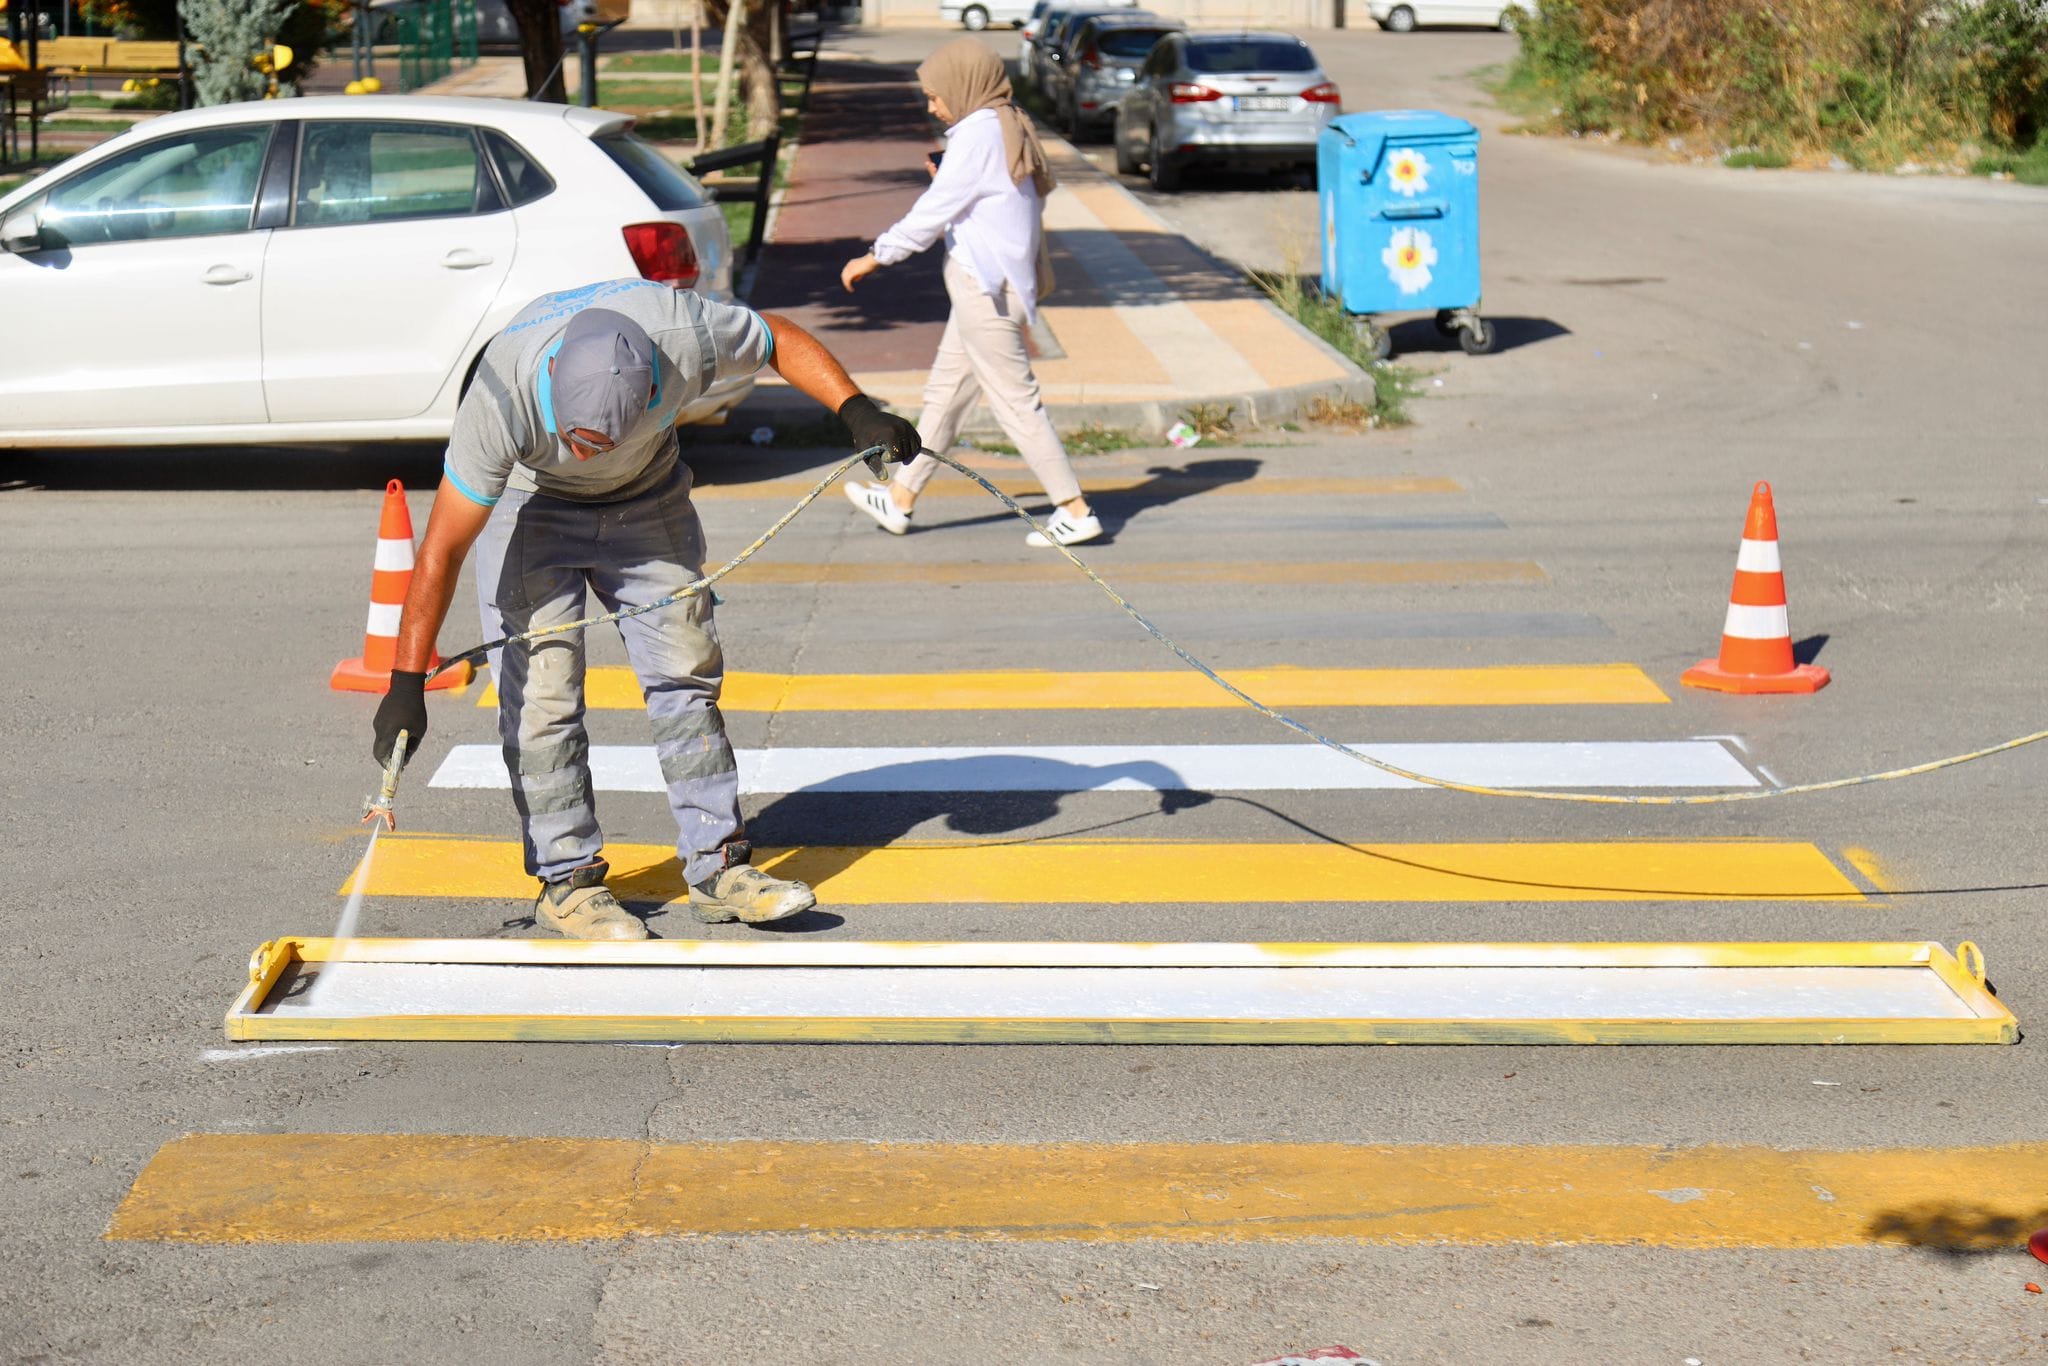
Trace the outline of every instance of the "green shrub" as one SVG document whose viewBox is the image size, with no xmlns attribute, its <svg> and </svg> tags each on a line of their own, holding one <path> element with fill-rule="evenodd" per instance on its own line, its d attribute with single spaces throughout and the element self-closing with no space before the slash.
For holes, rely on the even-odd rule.
<svg viewBox="0 0 2048 1366">
<path fill-rule="evenodd" d="M 1763 155 L 1829 154 L 1861 166 L 1880 167 L 1947 154 L 1972 141 L 2014 151 L 2031 146 L 2048 121 L 2048 0 L 1542 0 L 1523 18 L 1521 50 L 1502 85 L 1503 97 L 1543 129 L 1568 132 L 1608 131 L 1643 142 L 1671 135 L 1697 135 Z"/>
</svg>

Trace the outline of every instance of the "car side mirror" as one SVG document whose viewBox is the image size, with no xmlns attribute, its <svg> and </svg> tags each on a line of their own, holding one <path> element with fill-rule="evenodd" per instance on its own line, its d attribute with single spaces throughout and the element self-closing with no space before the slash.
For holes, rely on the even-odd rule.
<svg viewBox="0 0 2048 1366">
<path fill-rule="evenodd" d="M 28 254 L 42 249 L 42 241 L 39 222 L 33 208 L 22 208 L 9 213 L 0 224 L 0 250 L 12 254 Z"/>
</svg>

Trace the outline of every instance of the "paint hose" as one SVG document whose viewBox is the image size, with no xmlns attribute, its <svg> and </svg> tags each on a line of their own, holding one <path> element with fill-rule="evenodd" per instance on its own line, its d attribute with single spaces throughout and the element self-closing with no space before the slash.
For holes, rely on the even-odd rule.
<svg viewBox="0 0 2048 1366">
<path fill-rule="evenodd" d="M 1079 557 L 1047 536 L 1048 542 L 1153 639 L 1242 705 L 1327 749 L 1385 773 L 1421 785 L 1477 796 L 1606 805 L 1692 806 L 1751 801 L 1857 787 L 1930 773 L 2015 750 L 2048 738 L 2048 728 L 1975 750 L 1893 770 L 1796 785 L 1687 795 L 1633 795 L 1503 788 L 1467 783 L 1414 771 L 1372 756 L 1328 736 L 1301 721 L 1257 700 L 1170 638 Z M 712 572 L 657 601 L 582 620 L 509 635 L 446 659 L 428 678 L 508 645 L 579 630 L 652 612 L 703 593 L 754 556 L 849 469 L 883 450 L 878 446 L 850 455 L 821 478 L 796 504 L 736 556 Z M 1046 530 L 1016 501 L 976 471 L 945 455 L 933 453 L 937 460 L 974 482 L 1042 536 Z"/>
</svg>

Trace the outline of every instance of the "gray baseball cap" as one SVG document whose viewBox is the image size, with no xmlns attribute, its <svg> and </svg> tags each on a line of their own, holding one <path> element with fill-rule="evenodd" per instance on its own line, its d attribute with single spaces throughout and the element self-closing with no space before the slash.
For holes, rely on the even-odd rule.
<svg viewBox="0 0 2048 1366">
<path fill-rule="evenodd" d="M 605 436 L 613 446 L 622 441 L 649 406 L 657 371 L 655 347 L 647 333 L 629 317 L 609 309 L 591 308 L 577 313 L 569 322 L 553 358 L 551 385 L 553 412 L 558 433 L 580 428 Z"/>
</svg>

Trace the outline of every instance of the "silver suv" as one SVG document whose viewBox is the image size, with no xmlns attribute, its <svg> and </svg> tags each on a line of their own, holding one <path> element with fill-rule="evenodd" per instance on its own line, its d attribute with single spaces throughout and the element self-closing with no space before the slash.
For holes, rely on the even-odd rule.
<svg viewBox="0 0 2048 1366">
<path fill-rule="evenodd" d="M 1119 104 L 1135 83 L 1138 70 L 1160 40 L 1185 28 L 1181 21 L 1141 12 L 1096 16 L 1083 23 L 1060 54 L 1045 91 L 1060 129 L 1077 142 L 1108 130 Z"/>
<path fill-rule="evenodd" d="M 1318 133 L 1340 110 L 1340 91 L 1326 76 L 1311 50 L 1293 35 L 1277 32 L 1170 34 L 1154 48 L 1116 112 L 1114 138 L 1118 171 L 1130 175 L 1147 167 L 1153 187 L 1165 193 L 1178 189 L 1185 169 L 1198 166 L 1314 172 Z"/>
</svg>

